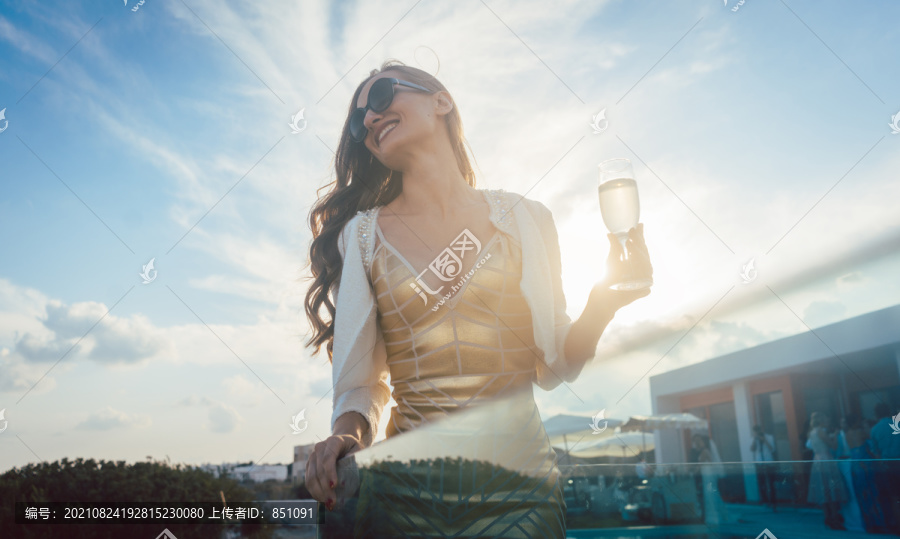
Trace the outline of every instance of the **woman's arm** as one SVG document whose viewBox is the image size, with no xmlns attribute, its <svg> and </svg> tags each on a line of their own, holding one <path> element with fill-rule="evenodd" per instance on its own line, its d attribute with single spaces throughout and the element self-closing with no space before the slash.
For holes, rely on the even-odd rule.
<svg viewBox="0 0 900 539">
<path fill-rule="evenodd" d="M 628 268 L 621 259 L 623 249 L 618 239 L 611 232 L 608 236 L 610 243 L 610 251 L 608 256 L 606 277 L 592 288 L 587 304 L 582 314 L 572 325 L 565 343 L 565 355 L 569 362 L 582 364 L 594 357 L 600 337 L 618 309 L 640 298 L 650 294 L 650 287 L 632 291 L 611 290 L 608 285 L 619 280 Z M 652 268 L 643 235 L 643 223 L 639 223 L 637 227 L 630 229 L 628 235 L 628 251 L 631 255 L 633 263 L 641 275 L 652 275 Z"/>
<path fill-rule="evenodd" d="M 635 291 L 609 290 L 609 284 L 620 278 L 626 268 L 620 258 L 623 251 L 618 239 L 612 234 L 608 235 L 611 247 L 607 263 L 607 278 L 594 286 L 584 311 L 577 321 L 572 322 L 566 312 L 566 303 L 561 280 L 561 260 L 558 235 L 551 211 L 539 202 L 533 202 L 536 209 L 533 213 L 538 221 L 549 264 L 553 303 L 553 314 L 557 359 L 549 363 L 537 362 L 535 380 L 540 387 L 549 391 L 556 387 L 563 380 L 571 382 L 577 378 L 588 360 L 594 357 L 599 338 L 617 310 L 638 298 L 650 294 L 649 288 Z M 629 230 L 628 251 L 634 254 L 637 271 L 642 275 L 652 276 L 652 270 L 643 237 L 643 224 Z"/>
<path fill-rule="evenodd" d="M 369 431 L 369 425 L 367 420 L 359 412 L 351 411 L 341 415 L 336 421 L 333 431 L 333 435 L 350 435 L 359 440 L 361 447 L 363 439 Z"/>
<path fill-rule="evenodd" d="M 568 362 L 582 364 L 594 357 L 599 340 L 603 332 L 616 313 L 611 307 L 614 303 L 609 296 L 608 292 L 600 287 L 593 287 L 588 302 L 583 312 L 573 324 L 568 334 L 565 344 L 565 356 Z"/>
<path fill-rule="evenodd" d="M 374 301 L 374 294 L 364 272 L 355 226 L 359 216 L 348 222 L 341 234 L 338 246 L 344 263 L 335 293 L 335 304 L 334 339 L 332 365 L 333 395 L 332 432 L 337 434 L 337 423 L 350 412 L 355 412 L 366 421 L 367 427 L 354 429 L 360 434 L 360 446 L 367 447 L 372 445 L 384 409 L 391 397 L 391 389 L 388 383 L 389 369 L 386 363 L 386 352 L 381 331 L 377 321 L 377 308 Z M 348 428 L 359 427 L 352 424 Z"/>
</svg>

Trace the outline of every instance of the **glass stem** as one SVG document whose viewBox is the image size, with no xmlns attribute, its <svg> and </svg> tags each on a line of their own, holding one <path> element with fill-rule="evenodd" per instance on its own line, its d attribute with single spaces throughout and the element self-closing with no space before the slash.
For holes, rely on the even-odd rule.
<svg viewBox="0 0 900 539">
<path fill-rule="evenodd" d="M 626 244 L 628 237 L 628 232 L 616 232 L 615 235 L 619 241 L 622 246 L 623 250 L 623 259 L 626 260 L 628 259 L 628 253 L 626 248 Z"/>
</svg>

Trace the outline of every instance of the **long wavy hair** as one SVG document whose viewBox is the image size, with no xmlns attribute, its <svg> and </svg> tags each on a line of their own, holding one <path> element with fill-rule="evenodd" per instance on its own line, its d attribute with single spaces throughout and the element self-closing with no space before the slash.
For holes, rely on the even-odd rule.
<svg viewBox="0 0 900 539">
<path fill-rule="evenodd" d="M 427 72 L 392 59 L 384 62 L 379 69 L 373 69 L 367 78 L 359 84 L 351 100 L 334 160 L 336 180 L 316 191 L 318 197 L 309 214 L 309 223 L 313 238 L 310 245 L 309 262 L 313 281 L 306 294 L 305 309 L 313 334 L 306 343 L 306 347 L 315 346 L 313 354 L 317 354 L 325 343 L 329 361 L 333 358 L 334 321 L 336 308 L 333 299 L 333 289 L 338 283 L 344 265 L 338 247 L 338 238 L 345 225 L 359 212 L 390 203 L 402 192 L 403 182 L 402 173 L 388 168 L 375 158 L 364 144 L 354 142 L 350 134 L 350 115 L 357 107 L 358 98 L 366 82 L 379 73 L 389 70 L 399 72 L 404 80 L 420 85 L 434 92 L 447 90 L 443 84 Z M 459 169 L 470 186 L 475 187 L 475 174 L 466 152 L 468 145 L 464 138 L 462 123 L 455 101 L 453 109 L 443 117 Z M 324 319 L 320 310 L 324 306 L 329 316 Z M 329 188 L 325 196 L 320 196 L 321 190 Z"/>
</svg>

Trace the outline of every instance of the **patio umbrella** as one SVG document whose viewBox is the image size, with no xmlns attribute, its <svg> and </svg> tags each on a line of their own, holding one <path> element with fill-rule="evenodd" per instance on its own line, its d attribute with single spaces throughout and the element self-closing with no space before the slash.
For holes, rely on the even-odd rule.
<svg viewBox="0 0 900 539">
<path fill-rule="evenodd" d="M 705 419 L 701 419 L 689 413 L 675 413 L 668 414 L 644 416 L 638 415 L 630 417 L 619 429 L 623 432 L 633 432 L 638 431 L 642 434 L 660 429 L 671 428 L 677 428 L 681 432 L 685 429 L 708 429 L 708 423 Z"/>
<path fill-rule="evenodd" d="M 599 440 L 584 440 L 584 442 L 576 447 L 572 448 L 571 455 L 580 458 L 611 457 L 625 457 L 632 456 L 639 452 L 639 448 L 643 447 L 646 452 L 647 446 L 642 437 L 642 433 L 634 432 L 619 432 L 603 438 Z M 653 449 L 654 447 L 652 440 L 650 440 L 649 449 Z"/>
<path fill-rule="evenodd" d="M 638 415 L 630 417 L 621 427 L 622 432 L 638 431 L 647 432 L 651 432 L 657 429 L 671 428 L 692 429 L 704 429 L 708 428 L 708 422 L 693 415 L 688 413 L 675 413 L 669 414 L 644 416 Z"/>
<path fill-rule="evenodd" d="M 594 439 L 611 435 L 616 427 L 622 424 L 621 420 L 603 418 L 598 423 L 598 427 L 604 431 L 594 434 L 593 417 L 567 414 L 557 414 L 542 423 L 552 446 L 562 448 L 568 457 L 570 453 L 570 447 L 577 446 L 579 447 L 590 439 Z"/>
<path fill-rule="evenodd" d="M 593 420 L 591 416 L 586 416 L 563 414 L 559 414 L 550 418 L 543 422 L 544 428 L 549 438 L 552 445 L 558 445 L 580 439 L 585 436 L 596 437 L 592 428 Z M 606 426 L 604 432 L 610 432 L 623 423 L 621 420 L 613 419 L 604 419 L 599 422 L 599 428 Z"/>
</svg>

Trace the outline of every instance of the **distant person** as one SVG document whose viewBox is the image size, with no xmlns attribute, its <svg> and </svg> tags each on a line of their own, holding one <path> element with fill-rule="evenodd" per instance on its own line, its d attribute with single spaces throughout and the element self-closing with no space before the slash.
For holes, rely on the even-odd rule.
<svg viewBox="0 0 900 539">
<path fill-rule="evenodd" d="M 801 503 L 805 503 L 808 495 L 808 489 L 810 481 L 810 473 L 814 454 L 811 449 L 807 446 L 808 439 L 811 428 L 809 418 L 807 418 L 799 432 L 800 457 L 801 463 L 793 470 L 793 482 L 795 493 L 795 502 Z"/>
<path fill-rule="evenodd" d="M 823 506 L 826 526 L 832 529 L 845 530 L 842 516 L 840 512 L 840 506 L 849 499 L 842 475 L 834 459 L 837 446 L 837 434 L 829 431 L 830 421 L 827 415 L 819 412 L 814 412 L 811 417 L 811 427 L 806 447 L 813 451 L 814 459 L 811 470 L 807 502 Z"/>
<path fill-rule="evenodd" d="M 860 418 L 852 413 L 841 419 L 841 429 L 838 435 L 838 442 L 835 457 L 839 460 L 838 466 L 844 479 L 848 494 L 848 499 L 841 507 L 840 511 L 842 515 L 845 528 L 849 531 L 866 532 L 857 496 L 852 474 L 853 463 L 851 459 L 851 447 L 855 448 L 863 444 L 866 440 L 866 432 L 862 429 Z"/>
<path fill-rule="evenodd" d="M 617 507 L 620 512 L 622 511 L 629 500 L 628 490 L 630 481 L 626 477 L 624 468 L 618 467 L 613 482 L 613 496 Z"/>
<path fill-rule="evenodd" d="M 900 460 L 878 462 L 876 474 L 880 502 L 884 511 L 885 523 L 888 529 L 893 533 L 900 535 Z M 878 403 L 875 408 L 877 423 L 871 428 L 870 436 L 873 453 L 880 459 L 900 459 L 900 435 L 895 435 L 892 427 L 894 423 L 889 405 L 882 403 Z"/>
<path fill-rule="evenodd" d="M 760 497 L 763 504 L 771 505 L 773 512 L 777 510 L 776 481 L 776 471 L 775 467 L 776 453 L 774 436 L 765 433 L 760 425 L 754 425 L 753 441 L 750 447 L 756 467 Z"/>
<path fill-rule="evenodd" d="M 703 483 L 699 465 L 695 466 L 692 465 L 699 462 L 699 455 L 700 451 L 697 448 L 694 437 L 692 437 L 688 455 L 688 462 L 693 464 L 687 468 L 692 471 L 695 487 L 702 512 L 703 502 Z M 702 517 L 702 513 L 696 516 L 698 517 Z"/>
<path fill-rule="evenodd" d="M 688 463 L 696 463 L 700 461 L 698 459 L 699 453 L 692 441 L 692 443 L 688 455 Z"/>
<path fill-rule="evenodd" d="M 695 434 L 692 439 L 694 447 L 698 450 L 698 461 L 701 466 L 701 473 L 703 488 L 703 498 L 704 520 L 705 524 L 722 524 L 730 521 L 728 512 L 718 488 L 718 480 L 724 475 L 720 457 L 712 441 L 705 435 Z"/>
<path fill-rule="evenodd" d="M 645 457 L 641 457 L 640 461 L 636 465 L 636 473 L 639 479 L 644 480 L 649 479 L 653 474 L 652 470 L 647 462 Z"/>
<path fill-rule="evenodd" d="M 868 420 L 860 422 L 862 441 L 859 440 L 860 435 L 854 426 L 859 416 L 848 416 L 845 432 L 847 441 L 850 451 L 852 484 L 866 532 L 873 533 L 883 533 L 887 531 L 883 512 L 879 499 L 879 491 L 877 485 L 878 478 L 877 473 L 879 463 L 872 462 L 877 457 L 873 449 L 873 442 L 865 436 L 875 422 Z"/>
</svg>

